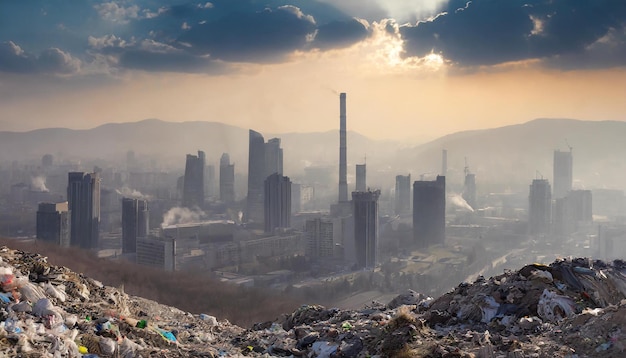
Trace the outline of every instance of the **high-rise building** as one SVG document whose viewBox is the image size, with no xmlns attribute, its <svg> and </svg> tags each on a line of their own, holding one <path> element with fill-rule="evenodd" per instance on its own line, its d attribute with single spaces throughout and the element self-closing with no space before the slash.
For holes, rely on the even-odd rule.
<svg viewBox="0 0 626 358">
<path fill-rule="evenodd" d="M 264 221 L 264 185 L 266 169 L 265 168 L 265 145 L 263 135 L 250 129 L 249 134 L 249 146 L 248 169 L 248 185 L 246 221 L 252 221 L 260 223 Z"/>
<path fill-rule="evenodd" d="M 215 177 L 216 175 L 215 170 L 215 166 L 213 165 L 206 165 L 205 168 L 204 176 L 205 184 L 205 197 L 211 197 L 211 198 L 215 196 Z"/>
<path fill-rule="evenodd" d="M 293 215 L 302 211 L 302 185 L 300 184 L 292 183 L 291 188 L 291 211 Z"/>
<path fill-rule="evenodd" d="M 197 207 L 202 208 L 204 204 L 204 197 L 205 193 L 204 186 L 205 158 L 205 153 L 202 151 L 198 151 L 198 156 L 189 154 L 186 157 L 186 162 L 183 189 L 182 205 L 190 208 Z"/>
<path fill-rule="evenodd" d="M 411 178 L 410 174 L 405 176 L 401 175 L 396 175 L 395 196 L 395 209 L 394 211 L 396 215 L 405 215 L 411 213 Z"/>
<path fill-rule="evenodd" d="M 62 247 L 70 247 L 70 214 L 68 206 L 68 202 L 62 202 L 60 203 L 39 203 L 38 208 L 36 222 L 36 231 L 37 239 L 54 243 Z"/>
<path fill-rule="evenodd" d="M 282 141 L 278 138 L 273 138 L 268 140 L 265 144 L 265 178 L 275 173 L 283 176 L 283 150 L 280 146 Z"/>
<path fill-rule="evenodd" d="M 572 151 L 566 152 L 562 152 L 557 149 L 554 153 L 553 169 L 554 191 L 553 195 L 554 199 L 559 199 L 565 197 L 572 188 L 573 176 L 573 158 Z"/>
<path fill-rule="evenodd" d="M 340 136 L 339 159 L 339 186 L 338 201 L 339 203 L 348 202 L 347 175 L 347 150 L 346 105 L 346 93 L 340 93 Z"/>
<path fill-rule="evenodd" d="M 290 228 L 291 206 L 291 182 L 289 178 L 276 173 L 274 173 L 265 179 L 265 196 L 264 200 L 265 231 L 269 233 L 273 232 L 277 228 Z"/>
<path fill-rule="evenodd" d="M 149 231 L 149 217 L 148 204 L 146 200 L 130 198 L 122 198 L 122 254 L 136 253 L 137 238 L 147 236 Z"/>
<path fill-rule="evenodd" d="M 225 203 L 231 203 L 235 201 L 235 190 L 234 183 L 235 177 L 234 168 L 234 164 L 230 164 L 230 159 L 228 153 L 223 153 L 220 159 L 220 176 L 219 180 L 220 194 L 220 200 Z"/>
<path fill-rule="evenodd" d="M 167 271 L 176 271 L 176 241 L 174 238 L 164 237 L 138 237 L 136 247 L 136 260 L 137 264 L 149 266 Z"/>
<path fill-rule="evenodd" d="M 365 191 L 367 190 L 366 179 L 366 164 L 357 164 L 356 167 L 356 191 Z"/>
<path fill-rule="evenodd" d="M 372 269 L 377 266 L 378 254 L 378 201 L 380 194 L 380 190 L 368 191 L 362 192 L 356 191 L 352 193 L 354 225 L 354 243 L 357 268 L 363 268 Z"/>
<path fill-rule="evenodd" d="M 305 224 L 306 244 L 306 255 L 313 259 L 317 259 L 332 258 L 334 254 L 333 227 L 333 222 L 319 218 L 307 220 Z"/>
<path fill-rule="evenodd" d="M 577 231 L 581 226 L 591 224 L 593 220 L 592 215 L 592 192 L 589 190 L 571 190 L 565 198 L 556 199 L 554 209 L 552 220 L 555 234 L 562 235 L 568 235 Z"/>
<path fill-rule="evenodd" d="M 534 179 L 530 186 L 529 197 L 529 209 L 528 214 L 529 218 L 528 225 L 530 234 L 546 234 L 550 232 L 551 221 L 552 217 L 551 206 L 552 208 L 551 188 L 547 179 Z"/>
<path fill-rule="evenodd" d="M 100 177 L 98 173 L 69 172 L 68 175 L 68 186 L 67 190 L 68 208 L 70 212 L 70 245 L 90 249 L 98 249 L 99 239 L 100 205 Z"/>
<path fill-rule="evenodd" d="M 438 175 L 435 181 L 415 181 L 413 185 L 413 230 L 415 243 L 421 247 L 437 244 L 443 244 L 445 240 L 445 208 L 446 192 L 445 177 Z"/>
</svg>

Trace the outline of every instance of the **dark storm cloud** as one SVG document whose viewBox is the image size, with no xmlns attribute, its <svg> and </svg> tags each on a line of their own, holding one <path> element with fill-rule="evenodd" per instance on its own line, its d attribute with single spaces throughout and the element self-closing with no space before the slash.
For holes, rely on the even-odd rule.
<svg viewBox="0 0 626 358">
<path fill-rule="evenodd" d="M 213 61 L 207 57 L 195 56 L 182 51 L 164 52 L 156 52 L 145 50 L 134 49 L 124 52 L 119 59 L 119 65 L 125 68 L 159 72 L 187 72 L 192 73 L 196 72 L 209 73 L 223 73 L 229 70 L 227 65 L 217 61 Z"/>
<path fill-rule="evenodd" d="M 57 48 L 50 48 L 43 51 L 37 56 L 26 52 L 19 46 L 11 41 L 0 43 L 0 72 L 21 73 L 38 73 L 61 74 L 68 74 L 76 72 L 80 69 L 80 61 L 74 58 L 69 54 Z"/>
<path fill-rule="evenodd" d="M 368 37 L 369 32 L 366 26 L 355 18 L 350 20 L 342 21 L 335 21 L 319 26 L 312 46 L 322 49 L 326 49 L 346 47 L 363 40 Z"/>
<path fill-rule="evenodd" d="M 197 25 L 187 32 L 180 36 L 179 41 L 190 45 L 192 50 L 199 53 L 208 54 L 222 60 L 244 62 L 256 62 L 279 61 L 287 54 L 296 50 L 304 48 L 315 32 L 316 28 L 315 20 L 310 16 L 303 14 L 300 9 L 292 6 L 283 6 L 273 10 L 267 9 L 259 12 L 251 13 L 232 13 L 213 22 Z"/>
<path fill-rule="evenodd" d="M 599 40 L 615 41 L 606 37 L 612 31 L 622 31 L 626 22 L 626 2 L 622 0 L 532 0 L 525 1 L 515 0 L 477 0 L 468 2 L 451 0 L 444 13 L 432 20 L 414 25 L 402 26 L 400 30 L 405 42 L 405 48 L 408 56 L 423 56 L 433 51 L 462 66 L 492 65 L 510 61 L 533 59 L 544 59 L 556 67 L 561 59 L 571 64 L 578 62 L 585 68 L 585 61 L 596 61 L 590 50 Z M 621 52 L 624 44 L 617 42 L 610 43 L 614 52 Z M 626 65 L 626 57 L 619 61 L 606 61 L 605 65 Z M 601 50 L 595 54 L 600 56 Z"/>
</svg>

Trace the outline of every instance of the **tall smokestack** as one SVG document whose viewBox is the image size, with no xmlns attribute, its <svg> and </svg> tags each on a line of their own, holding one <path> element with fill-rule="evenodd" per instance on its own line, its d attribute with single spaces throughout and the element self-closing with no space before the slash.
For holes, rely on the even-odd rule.
<svg viewBox="0 0 626 358">
<path fill-rule="evenodd" d="M 447 174 L 447 151 L 448 150 L 444 149 L 442 151 L 442 163 L 441 176 L 446 176 Z"/>
<path fill-rule="evenodd" d="M 339 189 L 338 202 L 348 202 L 347 177 L 347 156 L 346 123 L 346 93 L 340 93 L 340 138 L 339 159 L 340 163 L 339 172 Z"/>
</svg>

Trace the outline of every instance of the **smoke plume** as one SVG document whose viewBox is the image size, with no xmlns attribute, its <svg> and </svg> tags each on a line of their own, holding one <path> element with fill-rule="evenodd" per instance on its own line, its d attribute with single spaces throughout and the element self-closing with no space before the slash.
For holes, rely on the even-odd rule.
<svg viewBox="0 0 626 358">
<path fill-rule="evenodd" d="M 191 209 L 183 207 L 174 207 L 164 214 L 163 219 L 162 228 L 166 227 L 179 224 L 185 224 L 203 221 L 202 220 L 206 217 L 206 213 L 201 210 L 197 208 Z"/>
<path fill-rule="evenodd" d="M 46 183 L 46 178 L 43 176 L 39 176 L 35 177 L 31 177 L 31 185 L 36 191 L 45 192 L 49 192 L 49 190 L 46 186 L 45 181 Z"/>
<path fill-rule="evenodd" d="M 116 192 L 121 196 L 134 199 L 149 200 L 152 198 L 150 195 L 147 195 L 143 194 L 137 190 L 129 188 L 130 187 L 123 187 L 120 189 L 116 189 Z"/>
<path fill-rule="evenodd" d="M 453 193 L 448 195 L 448 202 L 458 208 L 466 211 L 473 212 L 475 211 L 460 194 Z"/>
</svg>

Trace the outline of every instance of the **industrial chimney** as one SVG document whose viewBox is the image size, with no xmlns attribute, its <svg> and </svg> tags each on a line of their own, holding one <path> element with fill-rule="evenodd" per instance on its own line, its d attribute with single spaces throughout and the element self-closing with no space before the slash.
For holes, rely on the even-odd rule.
<svg viewBox="0 0 626 358">
<path fill-rule="evenodd" d="M 346 123 L 346 93 L 340 93 L 340 137 L 339 160 L 340 164 L 339 171 L 339 189 L 338 202 L 348 202 L 347 177 L 347 156 Z"/>
</svg>

